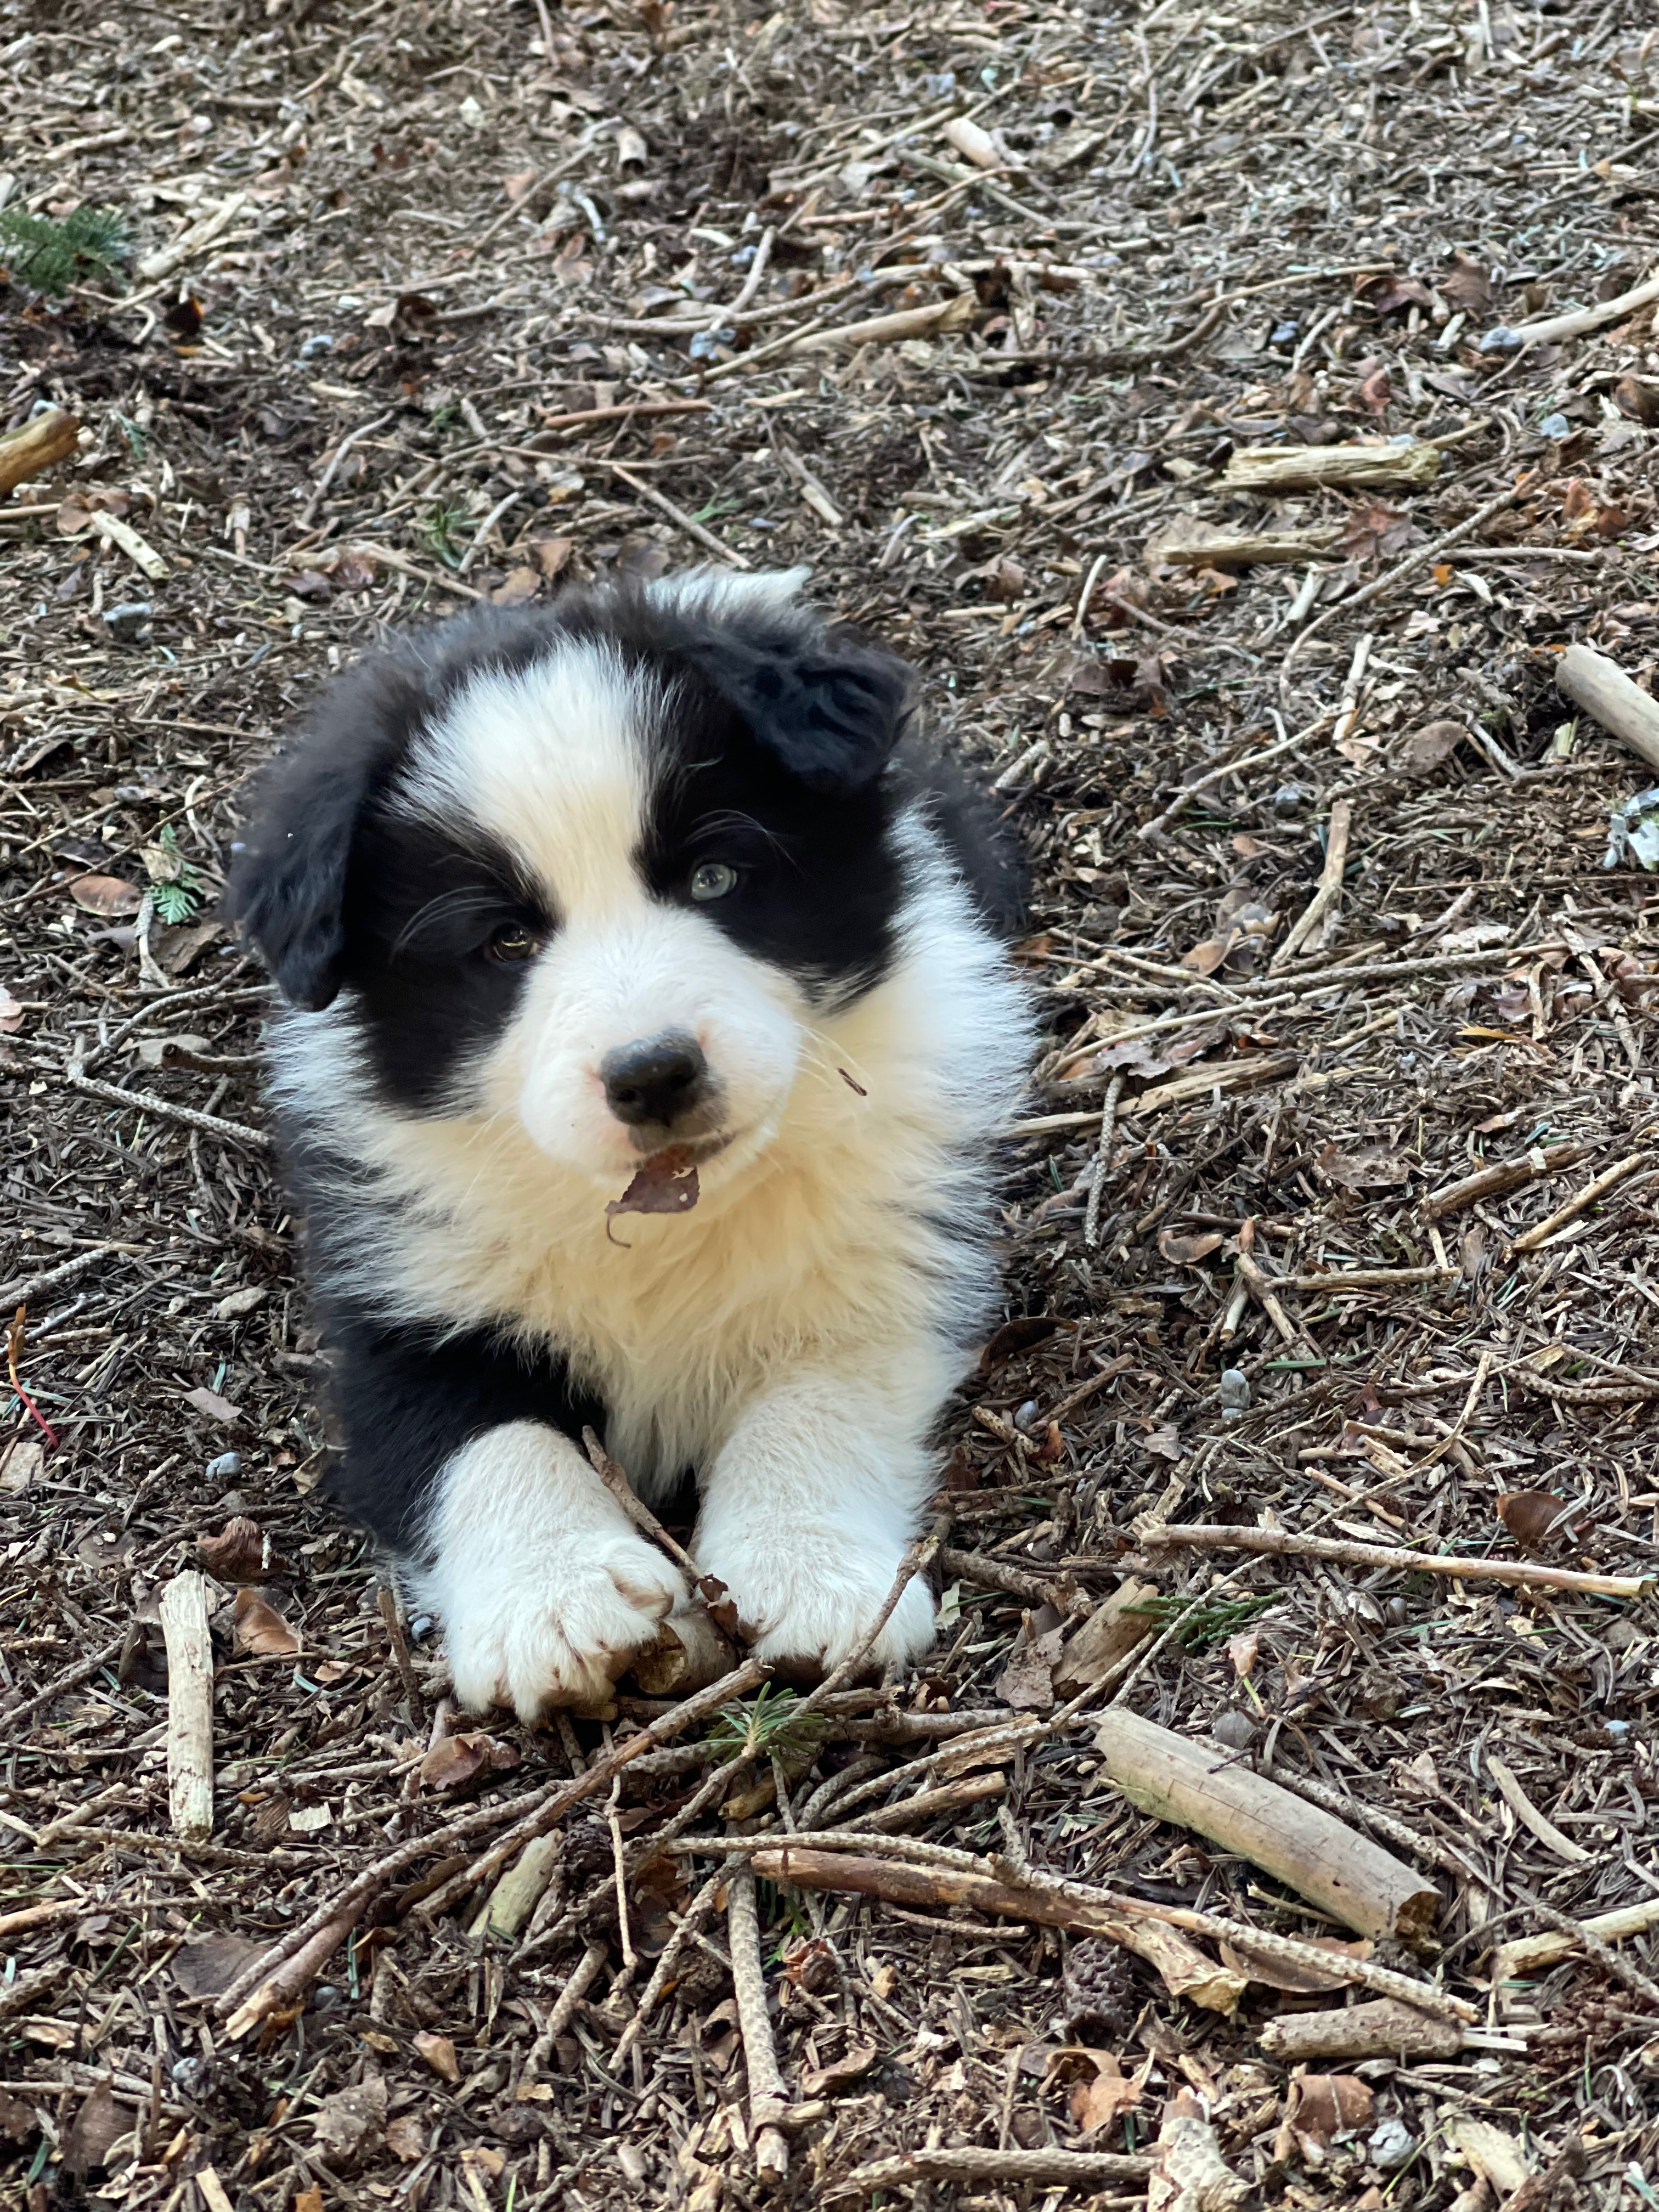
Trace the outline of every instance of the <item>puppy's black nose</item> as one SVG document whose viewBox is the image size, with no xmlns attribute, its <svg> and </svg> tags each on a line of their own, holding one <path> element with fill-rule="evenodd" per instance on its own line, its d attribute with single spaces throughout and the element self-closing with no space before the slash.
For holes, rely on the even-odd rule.
<svg viewBox="0 0 1659 2212">
<path fill-rule="evenodd" d="M 670 1032 L 620 1048 L 604 1059 L 599 1070 L 610 1109 L 618 1120 L 630 1126 L 657 1124 L 667 1127 L 700 1103 L 707 1088 L 708 1069 L 704 1054 L 694 1037 L 682 1032 Z"/>
</svg>

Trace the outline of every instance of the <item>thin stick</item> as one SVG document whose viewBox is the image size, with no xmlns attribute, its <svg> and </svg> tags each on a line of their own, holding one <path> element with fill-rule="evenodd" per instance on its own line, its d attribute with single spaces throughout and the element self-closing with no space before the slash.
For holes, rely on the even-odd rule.
<svg viewBox="0 0 1659 2212">
<path fill-rule="evenodd" d="M 753 565 L 747 557 L 728 545 L 696 520 L 655 489 L 641 481 L 622 464 L 610 460 L 604 465 L 638 496 L 659 509 L 682 531 L 722 561 L 740 570 L 749 571 Z"/>
<path fill-rule="evenodd" d="M 757 1686 L 769 1670 L 751 1659 L 721 1681 L 694 1695 L 591 1765 L 570 1782 L 478 1808 L 422 1836 L 410 1838 L 359 1872 L 345 1887 L 283 1936 L 231 1983 L 215 2007 L 219 2017 L 227 2016 L 246 1993 L 269 1977 L 323 1928 L 348 1910 L 355 1916 L 399 1874 L 424 1858 L 440 1858 L 465 1840 L 509 1820 L 514 1824 L 495 1846 L 425 1902 L 429 1911 L 490 1877 L 532 1838 L 552 1827 L 574 1805 L 605 1787 L 618 1771 L 720 1705 Z"/>
<path fill-rule="evenodd" d="M 1103 1103 L 1098 1146 L 1091 1170 L 1084 1228 L 1085 1246 L 1093 1250 L 1098 1247 L 1101 1208 L 1108 1176 L 1117 1110 L 1126 1081 L 1125 1071 L 1119 1069 L 1112 1076 Z"/>
<path fill-rule="evenodd" d="M 829 1830 L 786 1838 L 774 1834 L 679 1839 L 673 1850 L 750 1854 L 761 1876 L 805 1887 L 833 1888 L 924 1904 L 958 1903 L 1047 1925 L 1085 1926 L 1103 1916 L 1152 1920 L 1299 1966 L 1329 1969 L 1329 1955 L 1313 1942 L 1277 1935 L 1206 1911 L 1153 1903 L 938 1844 L 864 1830 Z M 1476 2008 L 1437 1987 L 1371 1962 L 1344 1958 L 1344 1971 L 1350 1979 L 1440 2016 L 1472 2021 Z"/>
<path fill-rule="evenodd" d="M 1352 801 L 1338 798 L 1332 804 L 1325 859 L 1318 886 L 1306 908 L 1273 956 L 1269 967 L 1269 974 L 1279 973 L 1311 937 L 1340 897 L 1346 868 L 1352 814 Z"/>
<path fill-rule="evenodd" d="M 951 1516 L 946 1510 L 938 1514 L 929 1534 L 913 1544 L 901 1562 L 892 1586 L 875 1620 L 860 1644 L 822 1682 L 797 1709 L 799 1717 L 817 1709 L 829 1696 L 862 1666 L 911 1580 L 928 1565 L 939 1549 L 949 1529 Z"/>
<path fill-rule="evenodd" d="M 973 2148 L 915 2149 L 857 2167 L 838 2181 L 825 2185 L 827 2197 L 907 2188 L 928 2181 L 1028 2185 L 1085 2191 L 1102 2183 L 1118 2182 L 1143 2186 L 1154 2168 L 1154 2160 L 1143 2155 L 1050 2148 L 1024 2149 Z M 1098 2199 L 1103 2204 L 1124 2200 Z"/>
<path fill-rule="evenodd" d="M 1514 1240 L 1510 1249 L 1514 1253 L 1532 1252 L 1545 1243 L 1557 1231 L 1587 1211 L 1607 1192 L 1646 1162 L 1650 1155 L 1643 1152 L 1632 1152 L 1598 1176 L 1550 1215 Z"/>
<path fill-rule="evenodd" d="M 213 1693 L 214 1664 L 204 1577 L 193 1569 L 173 1577 L 161 1593 L 159 1607 L 167 1658 L 167 1759 L 172 1826 L 179 1835 L 199 1840 L 210 1835 L 213 1824 Z"/>
<path fill-rule="evenodd" d="M 777 2123 L 779 2114 L 788 2108 L 789 2098 L 778 2063 L 769 2012 L 761 1956 L 754 1875 L 745 1869 L 727 1876 L 727 1918 L 732 1976 L 747 2071 L 750 2122 L 754 2137 L 757 2176 L 764 2185 L 777 2185 L 787 2177 L 789 2160 L 787 2142 Z"/>
<path fill-rule="evenodd" d="M 611 2071 L 617 2075 L 648 2022 L 678 1962 L 681 1952 L 701 1924 L 715 1908 L 727 1872 L 723 1869 L 710 1875 L 682 1911 L 649 1980 L 641 1996 L 635 2012 L 610 2058 Z M 605 1946 L 598 1947 L 603 1955 Z"/>
<path fill-rule="evenodd" d="M 1330 720 L 1330 710 L 1326 710 L 1304 728 L 1260 751 L 1214 768 L 1183 787 L 1161 814 L 1139 828 L 1136 834 L 1147 842 L 1156 842 L 1200 794 L 1206 789 L 1233 776 L 1241 775 L 1301 746 Z"/>
<path fill-rule="evenodd" d="M 1283 1530 L 1244 1528 L 1208 1524 L 1176 1524 L 1136 1527 L 1137 1538 L 1147 1549 L 1177 1547 L 1316 1558 L 1352 1565 L 1387 1568 L 1401 1572 L 1426 1572 L 1459 1579 L 1522 1584 L 1624 1598 L 1640 1599 L 1653 1587 L 1653 1577 L 1614 1577 L 1552 1567 L 1529 1561 L 1440 1555 L 1378 1545 L 1316 1537 Z"/>
<path fill-rule="evenodd" d="M 300 1948 L 273 1973 L 255 1988 L 226 2021 L 226 2034 L 237 2040 L 274 2013 L 301 1998 L 330 1957 L 350 1935 L 358 1916 L 358 1909 L 349 1909 L 322 1923 Z"/>
<path fill-rule="evenodd" d="M 702 1571 L 691 1554 L 665 1528 L 634 1491 L 624 1469 L 609 1455 L 592 1426 L 583 1427 L 582 1442 L 590 1462 L 605 1487 L 635 1528 L 657 1546 L 686 1574 L 694 1586 L 702 1580 Z"/>
<path fill-rule="evenodd" d="M 189 1127 L 214 1136 L 262 1150 L 270 1149 L 270 1139 L 265 1132 L 194 1109 L 151 1094 L 127 1090 L 42 1062 L 30 1062 L 0 1073 L 40 1075 L 86 1095 Z"/>
<path fill-rule="evenodd" d="M 710 411 L 713 404 L 704 399 L 689 398 L 678 400 L 646 402 L 642 401 L 545 415 L 541 427 L 544 433 L 605 422 Z M 538 458 L 548 458 L 533 447 L 501 447 L 501 451 L 534 454 Z"/>
<path fill-rule="evenodd" d="M 392 409 L 349 433 L 338 443 L 324 472 L 296 521 L 295 531 L 301 534 L 310 527 L 344 459 L 356 445 L 396 419 L 397 410 Z"/>
<path fill-rule="evenodd" d="M 608 1945 L 602 1942 L 591 1942 L 567 1981 L 526 2058 L 522 2078 L 526 2081 L 534 2080 L 544 2065 L 558 2037 L 563 2033 L 608 1956 Z"/>
<path fill-rule="evenodd" d="M 1281 700 L 1289 702 L 1289 671 L 1291 663 L 1305 645 L 1329 620 L 1386 596 L 1409 575 L 1437 560 L 1445 550 L 1472 535 L 1533 487 L 1536 473 L 1529 471 L 1516 479 L 1514 483 L 1429 545 L 1409 555 L 1385 574 L 1349 596 L 1328 606 L 1299 632 L 1288 648 L 1280 665 L 1279 684 Z"/>
</svg>

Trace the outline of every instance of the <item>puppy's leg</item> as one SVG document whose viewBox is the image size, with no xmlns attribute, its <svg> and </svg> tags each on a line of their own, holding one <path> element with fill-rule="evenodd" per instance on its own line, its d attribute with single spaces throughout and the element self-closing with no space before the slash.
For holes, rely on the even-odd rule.
<svg viewBox="0 0 1659 2212">
<path fill-rule="evenodd" d="M 636 1534 L 574 1442 L 551 1428 L 523 1419 L 488 1431 L 456 1451 L 440 1470 L 426 1527 L 430 1555 L 412 1577 L 417 1594 L 442 1617 L 457 1696 L 469 1708 L 509 1703 L 525 1722 L 532 1722 L 551 1705 L 596 1701 L 684 1593 L 682 1579 L 668 1559 Z"/>
<path fill-rule="evenodd" d="M 757 1635 L 757 1656 L 832 1667 L 861 1644 L 880 1611 L 934 1484 L 935 1470 L 913 1409 L 889 1406 L 874 1413 L 854 1376 L 799 1373 L 746 1409 L 708 1474 L 695 1550 L 701 1565 L 728 1584 L 744 1623 Z M 933 1641 L 935 1607 L 925 1581 L 910 1582 L 872 1650 L 872 1664 L 902 1663 L 927 1650 Z"/>
<path fill-rule="evenodd" d="M 527 1722 L 552 1705 L 592 1699 L 620 1672 L 627 1654 L 651 1639 L 659 1621 L 684 1593 L 677 1571 L 634 1530 L 573 1439 L 586 1421 L 603 1428 L 604 1408 L 574 1388 L 556 1355 L 536 1361 L 490 1331 L 459 1335 L 337 1309 L 327 1316 L 337 1365 L 337 1399 L 347 1451 L 331 1486 L 342 1502 L 402 1559 L 410 1587 L 444 1621 L 458 1697 L 472 1708 L 510 1702 Z"/>
</svg>

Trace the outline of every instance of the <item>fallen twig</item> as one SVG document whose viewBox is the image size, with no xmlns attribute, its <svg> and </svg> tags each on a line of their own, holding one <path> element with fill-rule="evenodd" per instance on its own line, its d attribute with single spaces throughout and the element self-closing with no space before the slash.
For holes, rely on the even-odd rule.
<svg viewBox="0 0 1659 2212">
<path fill-rule="evenodd" d="M 659 509 L 679 529 L 731 567 L 747 572 L 753 565 L 745 556 L 728 545 L 684 510 L 652 486 L 643 482 L 623 465 L 613 460 L 603 464 L 638 496 Z"/>
<path fill-rule="evenodd" d="M 375 1861 L 237 1976 L 215 2008 L 221 2017 L 228 2016 L 248 1991 L 269 1978 L 315 1936 L 346 1913 L 355 1920 L 368 1901 L 400 1874 L 422 1859 L 441 1859 L 458 1845 L 506 1820 L 514 1823 L 498 1843 L 427 1899 L 419 1909 L 428 1919 L 500 1869 L 532 1838 L 553 1826 L 573 1806 L 604 1789 L 625 1765 L 721 1705 L 757 1686 L 769 1670 L 751 1659 L 723 1680 L 693 1696 L 592 1764 L 573 1780 L 474 1808 L 427 1834 L 411 1838 Z"/>
<path fill-rule="evenodd" d="M 1519 1159 L 1492 1164 L 1423 1199 L 1422 1210 L 1430 1219 L 1437 1219 L 1484 1199 L 1503 1195 L 1540 1176 L 1577 1164 L 1589 1155 L 1590 1146 L 1569 1142 L 1531 1150 Z"/>
<path fill-rule="evenodd" d="M 1229 1527 L 1209 1524 L 1135 1524 L 1137 1539 L 1148 1548 L 1185 1547 L 1323 1559 L 1336 1563 L 1370 1567 L 1382 1566 L 1401 1572 L 1425 1572 L 1462 1579 L 1527 1584 L 1623 1598 L 1641 1598 L 1652 1588 L 1653 1577 L 1615 1577 L 1547 1566 L 1534 1561 L 1437 1554 L 1349 1540 L 1303 1535 L 1292 1531 Z"/>
<path fill-rule="evenodd" d="M 1541 1247 L 1556 1231 L 1594 1206 L 1603 1195 L 1646 1162 L 1650 1155 L 1641 1151 L 1631 1153 L 1602 1172 L 1550 1215 L 1514 1240 L 1510 1249 L 1515 1253 L 1531 1252 Z"/>
<path fill-rule="evenodd" d="M 166 1584 L 158 1604 L 167 1659 L 167 1750 L 170 1810 L 173 1826 L 181 1835 L 201 1839 L 210 1834 L 213 1824 L 213 1695 L 214 1664 L 204 1577 L 194 1570 L 185 1570 Z"/>
<path fill-rule="evenodd" d="M 857 2167 L 840 2179 L 823 2185 L 824 2195 L 865 2194 L 935 2180 L 965 2183 L 981 2182 L 1082 2189 L 1112 2182 L 1142 2185 L 1154 2166 L 1152 2159 L 1138 2154 L 1072 2151 L 1060 2148 L 1019 2149 L 971 2147 L 914 2150 Z"/>
<path fill-rule="evenodd" d="M 778 2116 L 791 2102 L 779 2067 L 768 2007 L 761 1956 L 754 1875 L 747 1869 L 732 1871 L 727 1877 L 727 1919 L 732 1977 L 747 2074 L 749 2112 L 758 2179 L 768 2186 L 776 2186 L 787 2177 L 789 2158 L 787 2140 L 778 2124 Z"/>
<path fill-rule="evenodd" d="M 270 1140 L 267 1133 L 147 1093 L 126 1090 L 46 1062 L 34 1062 L 0 1067 L 0 1074 L 42 1076 L 86 1095 L 164 1120 L 173 1121 L 209 1134 L 262 1150 L 270 1149 Z"/>
</svg>

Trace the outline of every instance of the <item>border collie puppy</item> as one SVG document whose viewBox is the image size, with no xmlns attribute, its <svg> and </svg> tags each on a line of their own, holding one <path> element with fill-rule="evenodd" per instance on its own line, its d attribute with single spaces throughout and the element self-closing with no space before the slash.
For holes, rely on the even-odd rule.
<svg viewBox="0 0 1659 2212">
<path fill-rule="evenodd" d="M 306 737 L 266 777 L 236 863 L 230 902 L 285 996 L 272 1033 L 273 1091 L 335 1378 L 346 1450 L 336 1492 L 393 1553 L 414 1595 L 442 1618 L 458 1698 L 471 1707 L 510 1703 L 523 1718 L 597 1698 L 688 1594 L 672 1563 L 636 1532 L 590 1466 L 579 1439 L 592 1423 L 647 1500 L 696 1476 L 698 1563 L 727 1585 L 760 1656 L 809 1668 L 835 1664 L 869 1632 L 937 1478 L 931 1432 L 994 1306 L 991 1141 L 1020 1089 L 1030 1048 L 1026 1001 L 1002 951 L 1018 886 L 971 793 L 913 737 L 910 672 L 800 605 L 802 572 L 738 580 L 702 571 L 647 586 L 568 592 L 551 609 L 484 611 L 417 635 L 336 683 Z M 928 1648 L 934 1603 L 920 1580 L 909 1584 L 872 1654 L 892 1665 Z"/>
</svg>

